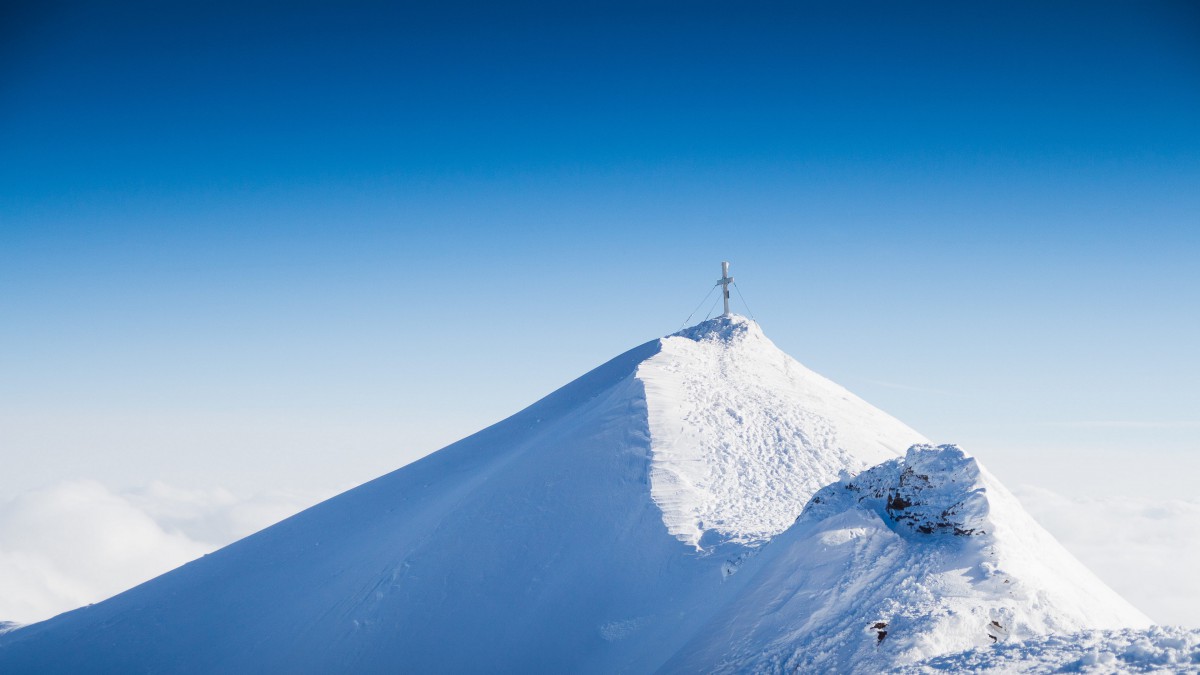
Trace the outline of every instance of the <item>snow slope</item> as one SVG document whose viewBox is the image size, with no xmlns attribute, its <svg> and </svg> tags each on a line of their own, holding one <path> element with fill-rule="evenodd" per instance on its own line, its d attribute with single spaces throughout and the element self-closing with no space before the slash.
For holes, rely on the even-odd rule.
<svg viewBox="0 0 1200 675">
<path fill-rule="evenodd" d="M 635 348 L 490 428 L 109 600 L 0 635 L 0 673 L 111 672 L 686 672 L 813 664 L 862 670 L 955 651 L 980 643 L 992 618 L 1015 634 L 1146 622 L 1065 555 L 986 474 L 944 448 L 925 463 L 926 449 L 899 454 L 921 436 L 780 353 L 751 321 L 729 316 Z M 965 536 L 908 529 L 878 502 L 909 466 L 940 465 L 920 475 L 949 476 L 951 485 L 908 483 L 904 499 L 939 517 L 948 499 L 966 504 L 956 525 L 982 532 Z M 881 644 L 870 626 L 881 620 L 895 626 Z M 848 475 L 884 461 L 852 482 Z"/>
<path fill-rule="evenodd" d="M 322 503 L 276 525 L 110 599 L 7 634 L 0 638 L 0 672 L 393 672 L 399 667 L 408 672 L 616 671 L 633 663 L 653 667 L 655 657 L 671 644 L 677 602 L 700 589 L 720 586 L 719 561 L 699 558 L 666 534 L 659 510 L 648 497 L 649 444 L 642 387 L 633 375 L 637 365 L 660 349 L 656 340 L 626 353 L 508 419 L 399 470 Z"/>
<path fill-rule="evenodd" d="M 1087 628 L 1146 627 L 1151 621 L 1092 575 L 1021 509 L 1014 497 L 970 457 L 954 445 L 910 447 L 904 458 L 887 461 L 853 478 L 826 486 L 812 498 L 794 527 L 771 541 L 743 572 L 755 576 L 738 598 L 698 634 L 667 668 L 674 671 L 771 672 L 877 672 L 939 654 L 1048 633 L 1072 632 Z"/>
<path fill-rule="evenodd" d="M 854 473 L 900 454 L 912 444 L 927 441 L 921 435 L 783 353 L 762 332 L 758 325 L 741 316 L 721 317 L 663 339 L 660 352 L 639 365 L 638 377 L 645 385 L 653 456 L 651 474 L 652 498 L 662 509 L 669 532 L 697 548 L 706 533 L 710 539 L 759 544 L 789 527 L 813 492 L 847 472 Z"/>
</svg>

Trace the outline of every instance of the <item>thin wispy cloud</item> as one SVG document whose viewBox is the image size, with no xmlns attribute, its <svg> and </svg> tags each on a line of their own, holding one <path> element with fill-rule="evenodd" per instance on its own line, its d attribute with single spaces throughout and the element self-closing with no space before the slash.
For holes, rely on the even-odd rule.
<svg viewBox="0 0 1200 675">
<path fill-rule="evenodd" d="M 862 381 L 873 385 L 892 389 L 945 396 L 950 396 L 955 395 L 951 392 L 939 389 L 918 386 L 881 380 L 863 378 Z"/>
<path fill-rule="evenodd" d="M 1082 421 L 1052 422 L 1045 425 L 1047 426 L 1078 429 L 1116 429 L 1139 430 L 1165 430 L 1200 429 L 1200 421 L 1192 420 L 1162 421 L 1134 420 L 1086 420 Z"/>
<path fill-rule="evenodd" d="M 31 623 L 114 595 L 289 516 L 316 500 L 288 495 L 264 494 L 242 499 L 223 489 L 188 490 L 157 482 L 141 488 L 117 492 L 94 480 L 74 480 L 23 493 L 0 504 L 0 621 Z"/>
</svg>

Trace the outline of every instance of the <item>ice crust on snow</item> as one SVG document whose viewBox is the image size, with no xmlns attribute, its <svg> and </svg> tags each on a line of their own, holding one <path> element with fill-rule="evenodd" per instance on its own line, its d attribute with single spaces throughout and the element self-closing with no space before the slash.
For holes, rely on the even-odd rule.
<svg viewBox="0 0 1200 675">
<path fill-rule="evenodd" d="M 790 526 L 811 494 L 846 472 L 854 473 L 901 454 L 911 444 L 926 441 L 921 435 L 834 383 L 808 369 L 776 347 L 751 320 L 735 315 L 710 320 L 663 339 L 660 351 L 640 365 L 636 374 L 645 386 L 652 453 L 651 492 L 670 534 L 695 547 L 718 540 L 757 545 Z"/>
<path fill-rule="evenodd" d="M 546 672 L 875 672 L 974 647 L 1090 628 L 1144 627 L 1150 622 L 1065 552 L 979 463 L 955 446 L 929 446 L 917 433 L 783 354 L 744 317 L 724 317 L 630 350 L 494 426 L 104 602 L 0 634 L 0 673 L 154 672 Z"/>
<path fill-rule="evenodd" d="M 1200 630 L 1175 627 L 1155 626 L 1144 630 L 1131 629 L 1081 632 L 1037 637 L 1018 642 L 1011 642 L 932 658 L 904 667 L 896 672 L 906 675 L 930 675 L 947 672 L 1026 673 L 1033 674 L 1056 673 L 1085 673 L 1093 675 L 1115 675 L 1125 673 L 1200 673 Z"/>
</svg>

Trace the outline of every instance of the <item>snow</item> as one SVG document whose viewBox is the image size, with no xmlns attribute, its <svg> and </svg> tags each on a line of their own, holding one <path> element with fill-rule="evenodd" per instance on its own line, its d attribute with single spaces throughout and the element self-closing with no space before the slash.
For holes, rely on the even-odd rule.
<svg viewBox="0 0 1200 675">
<path fill-rule="evenodd" d="M 646 388 L 652 455 L 651 483 L 653 500 L 662 508 L 668 532 L 698 549 L 704 541 L 726 540 L 742 543 L 762 543 L 790 526 L 811 494 L 846 472 L 854 473 L 900 454 L 912 444 L 926 441 L 921 435 L 836 384 L 810 370 L 777 348 L 754 322 L 736 315 L 712 320 L 664 339 L 660 351 L 640 365 L 636 374 Z"/>
<path fill-rule="evenodd" d="M 637 366 L 660 349 L 657 339 L 614 359 L 512 417 L 399 470 L 322 503 L 280 523 L 110 599 L 0 636 L 0 673 L 139 672 L 394 672 L 400 663 L 407 672 L 604 672 L 654 670 L 706 616 L 705 599 L 724 594 L 721 556 L 701 556 L 669 535 L 649 494 L 650 447 L 643 386 L 635 376 Z"/>
<path fill-rule="evenodd" d="M 737 599 L 700 632 L 668 668 L 680 671 L 713 670 L 720 672 L 876 672 L 935 655 L 1003 641 L 1091 628 L 1146 627 L 1151 621 L 1096 579 L 1041 529 L 983 467 L 956 446 L 915 445 L 900 459 L 889 460 L 855 477 L 828 485 L 813 496 L 795 526 L 773 540 L 738 573 L 755 575 Z"/>
<path fill-rule="evenodd" d="M 930 675 L 941 672 L 1040 673 L 1088 673 L 1094 675 L 1106 675 L 1122 673 L 1200 673 L 1200 630 L 1175 627 L 1156 626 L 1141 630 L 1134 629 L 1093 631 L 1035 637 L 1025 641 L 1006 643 L 927 659 L 896 671 L 909 675 Z"/>
<path fill-rule="evenodd" d="M 915 432 L 782 354 L 748 319 L 724 317 L 628 351 L 500 423 L 420 460 L 103 602 L 0 635 L 0 673 L 133 672 L 652 672 L 778 670 L 872 672 L 991 643 L 1088 628 L 1144 627 L 1149 622 L 1070 557 L 976 461 L 954 446 L 931 447 Z"/>
</svg>

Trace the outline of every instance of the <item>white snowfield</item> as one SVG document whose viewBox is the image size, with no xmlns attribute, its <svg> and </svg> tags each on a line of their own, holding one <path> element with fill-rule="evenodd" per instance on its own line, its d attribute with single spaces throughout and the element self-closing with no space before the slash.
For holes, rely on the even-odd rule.
<svg viewBox="0 0 1200 675">
<path fill-rule="evenodd" d="M 699 549 L 703 537 L 751 544 L 764 542 L 789 527 L 813 492 L 847 472 L 852 474 L 899 455 L 912 444 L 927 441 L 923 436 L 780 351 L 762 332 L 758 325 L 738 315 L 711 320 L 662 340 L 661 350 L 638 367 L 637 376 L 645 388 L 652 450 L 651 486 L 653 499 L 663 511 L 668 532 Z"/>
<path fill-rule="evenodd" d="M 876 672 L 975 647 L 1088 628 L 1144 627 L 1150 622 L 1096 579 L 1058 545 L 978 463 L 954 446 L 929 447 L 920 435 L 782 354 L 748 319 L 727 316 L 633 349 L 492 427 L 109 600 L 0 635 L 0 673 L 274 672 L 514 672 Z"/>
</svg>

